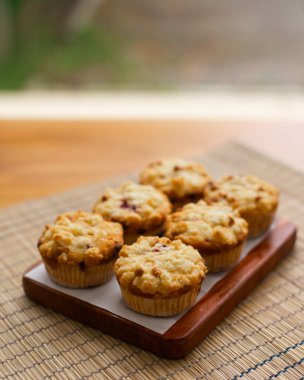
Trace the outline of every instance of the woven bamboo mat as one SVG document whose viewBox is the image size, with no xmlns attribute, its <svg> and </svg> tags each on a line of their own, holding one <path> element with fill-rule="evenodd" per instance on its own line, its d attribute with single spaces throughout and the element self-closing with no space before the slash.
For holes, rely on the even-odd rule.
<svg viewBox="0 0 304 380">
<path fill-rule="evenodd" d="M 53 220 L 57 213 L 80 208 L 89 209 L 105 185 L 109 185 L 112 181 L 90 185 L 60 194 L 10 207 L 0 211 L 1 258 L 0 305 L 0 379 L 40 379 L 44 378 L 77 379 L 256 379 L 304 379 L 304 236 L 300 229 L 295 251 L 272 272 L 248 298 L 243 302 L 186 358 L 174 361 L 165 360 L 73 321 L 31 302 L 24 296 L 21 284 L 22 273 L 39 258 L 36 246 L 36 241 L 44 224 Z M 279 214 L 293 221 L 299 226 L 304 222 L 304 175 L 284 166 L 241 145 L 230 143 L 202 158 L 207 168 L 216 176 L 229 172 L 251 173 L 261 176 L 278 186 L 282 193 Z"/>
</svg>

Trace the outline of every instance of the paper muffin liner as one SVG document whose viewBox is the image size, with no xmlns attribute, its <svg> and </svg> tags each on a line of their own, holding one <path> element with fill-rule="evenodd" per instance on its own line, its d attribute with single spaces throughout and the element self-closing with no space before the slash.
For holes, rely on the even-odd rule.
<svg viewBox="0 0 304 380">
<path fill-rule="evenodd" d="M 233 266 L 237 263 L 239 259 L 245 242 L 243 242 L 232 248 L 221 250 L 223 251 L 209 253 L 203 250 L 199 250 L 201 254 L 204 259 L 209 273 L 222 271 L 228 269 Z"/>
<path fill-rule="evenodd" d="M 108 281 L 112 275 L 115 262 L 115 260 L 111 260 L 94 266 L 90 266 L 84 269 L 80 269 L 79 265 L 75 266 L 69 266 L 57 265 L 56 268 L 51 267 L 48 263 L 44 261 L 45 266 L 48 273 L 52 280 L 61 285 L 72 288 L 85 288 L 93 286 L 99 285 Z"/>
<path fill-rule="evenodd" d="M 243 216 L 242 216 L 248 223 L 248 237 L 251 238 L 257 237 L 267 230 L 271 225 L 273 221 L 275 215 L 275 211 L 266 215 L 262 214 L 257 214 L 257 213 L 250 215 L 252 214 L 247 214 Z"/>
<path fill-rule="evenodd" d="M 125 302 L 128 306 L 130 308 L 140 313 L 152 316 L 169 316 L 173 315 L 178 314 L 185 310 L 194 303 L 201 287 L 192 289 L 187 292 L 176 297 L 158 298 L 150 298 L 133 294 L 126 288 L 121 287 L 121 291 Z"/>
</svg>

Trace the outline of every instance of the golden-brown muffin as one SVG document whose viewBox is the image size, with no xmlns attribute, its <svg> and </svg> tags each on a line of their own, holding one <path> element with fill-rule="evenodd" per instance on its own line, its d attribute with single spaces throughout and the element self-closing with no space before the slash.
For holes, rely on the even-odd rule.
<svg viewBox="0 0 304 380">
<path fill-rule="evenodd" d="M 192 246 L 199 251 L 205 260 L 209 272 L 215 272 L 227 269 L 236 263 L 239 258 L 248 233 L 248 226 L 245 220 L 237 216 L 229 206 L 219 204 L 207 205 L 204 201 L 200 201 L 196 204 L 190 203 L 168 217 L 165 226 L 165 236 L 173 240 L 178 238 L 184 243 Z"/>
<path fill-rule="evenodd" d="M 131 309 L 144 314 L 156 316 L 167 316 L 176 314 L 181 312 L 193 304 L 200 290 L 201 284 L 205 276 L 206 271 L 206 267 L 200 254 L 193 247 L 185 245 L 180 240 L 172 241 L 166 238 L 152 237 L 141 237 L 132 245 L 124 245 L 120 252 L 119 257 L 115 265 L 115 273 L 122 292 L 123 297 L 126 303 Z"/>
<path fill-rule="evenodd" d="M 105 221 L 100 215 L 79 211 L 62 214 L 58 216 L 54 224 L 46 225 L 38 243 L 38 247 L 48 273 L 53 280 L 62 285 L 73 288 L 83 288 L 98 285 L 107 281 L 113 273 L 113 267 L 119 251 L 123 243 L 123 230 L 121 224 Z"/>
<path fill-rule="evenodd" d="M 122 223 L 125 232 L 124 234 L 126 244 L 133 243 L 141 235 L 156 235 L 162 232 L 162 227 L 167 215 L 171 212 L 172 207 L 170 202 L 165 195 L 153 187 L 148 185 L 142 185 L 129 181 L 124 183 L 120 187 L 113 189 L 107 189 L 94 206 L 93 211 L 103 216 L 104 219 Z"/>
<path fill-rule="evenodd" d="M 279 202 L 279 192 L 274 186 L 254 176 L 249 175 L 243 176 L 238 176 L 226 175 L 219 182 L 209 185 L 205 191 L 205 199 L 208 203 L 219 202 L 230 205 L 234 209 L 238 211 L 241 216 L 248 222 L 249 228 L 249 237 L 256 237 L 268 229 L 273 221 Z"/>
<path fill-rule="evenodd" d="M 201 163 L 187 161 L 180 159 L 169 159 L 150 163 L 140 174 L 140 182 L 143 184 L 148 184 L 153 186 L 161 191 L 169 197 L 175 209 L 182 206 L 187 203 L 197 201 L 202 198 L 205 187 L 212 180 Z"/>
</svg>

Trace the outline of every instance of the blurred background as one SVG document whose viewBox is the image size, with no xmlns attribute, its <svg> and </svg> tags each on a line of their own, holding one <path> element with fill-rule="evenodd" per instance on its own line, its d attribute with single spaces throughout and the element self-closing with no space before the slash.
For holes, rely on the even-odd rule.
<svg viewBox="0 0 304 380">
<path fill-rule="evenodd" d="M 201 89 L 207 86 L 228 86 L 252 88 L 302 88 L 304 81 L 304 2 L 300 0 L 252 0 L 153 0 L 0 0 L 0 90 L 42 89 L 69 90 L 155 90 L 159 91 Z"/>
<path fill-rule="evenodd" d="M 0 0 L 0 204 L 7 204 L 138 169 L 139 163 L 171 156 L 194 156 L 225 142 L 237 139 L 300 169 L 304 167 L 303 145 L 304 133 L 304 0 L 152 0 Z"/>
</svg>

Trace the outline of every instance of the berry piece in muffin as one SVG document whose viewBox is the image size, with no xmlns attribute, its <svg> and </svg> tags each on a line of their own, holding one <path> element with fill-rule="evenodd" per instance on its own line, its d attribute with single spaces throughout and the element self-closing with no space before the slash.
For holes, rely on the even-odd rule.
<svg viewBox="0 0 304 380">
<path fill-rule="evenodd" d="M 200 289 L 207 270 L 201 255 L 193 247 L 183 244 L 180 240 L 172 241 L 166 238 L 152 237 L 141 237 L 132 245 L 124 245 L 120 252 L 118 260 L 116 261 L 115 268 L 116 277 L 121 289 L 123 297 L 126 303 L 131 309 L 144 314 L 155 316 L 167 316 L 177 314 L 183 311 L 194 303 Z"/>
<path fill-rule="evenodd" d="M 204 201 L 200 201 L 196 204 L 190 203 L 168 217 L 165 227 L 165 236 L 173 240 L 178 238 L 184 243 L 192 246 L 199 251 L 205 260 L 209 272 L 216 272 L 227 269 L 236 263 L 239 258 L 248 234 L 248 227 L 247 223 L 244 219 L 237 216 L 229 206 L 219 204 L 207 205 Z"/>
<path fill-rule="evenodd" d="M 158 189 L 168 196 L 172 202 L 175 209 L 182 206 L 187 203 L 197 201 L 203 197 L 204 189 L 211 179 L 204 167 L 204 166 L 196 162 L 191 162 L 180 159 L 168 159 L 160 161 L 153 162 L 146 167 L 140 174 L 140 183 L 151 185 Z"/>
<path fill-rule="evenodd" d="M 171 203 L 165 195 L 153 187 L 148 185 L 142 185 L 129 181 L 124 183 L 120 187 L 113 189 L 111 188 L 106 190 L 94 206 L 93 211 L 101 215 L 104 219 L 121 223 L 124 228 L 125 243 L 132 243 L 141 235 L 156 235 L 162 232 L 162 227 L 167 215 L 171 212 Z"/>
<path fill-rule="evenodd" d="M 59 215 L 54 224 L 46 225 L 38 243 L 38 247 L 48 273 L 53 280 L 62 285 L 73 288 L 83 288 L 98 285 L 107 281 L 113 273 L 113 267 L 119 251 L 123 243 L 123 230 L 120 224 L 106 221 L 99 215 L 77 210 L 76 212 L 70 212 Z"/>
<path fill-rule="evenodd" d="M 279 192 L 274 186 L 254 176 L 249 175 L 243 176 L 238 176 L 226 175 L 219 182 L 209 185 L 206 189 L 205 194 L 205 198 L 208 203 L 219 202 L 230 205 L 234 209 L 238 211 L 241 216 L 249 223 L 249 237 L 254 237 L 258 236 L 269 228 L 274 218 L 279 202 Z"/>
</svg>

